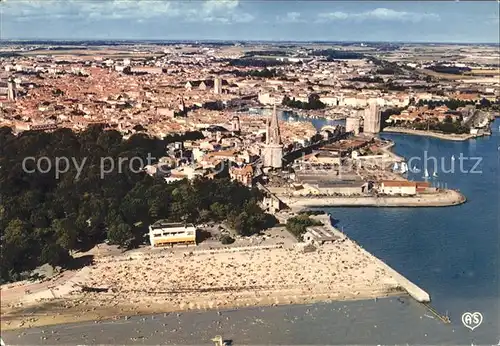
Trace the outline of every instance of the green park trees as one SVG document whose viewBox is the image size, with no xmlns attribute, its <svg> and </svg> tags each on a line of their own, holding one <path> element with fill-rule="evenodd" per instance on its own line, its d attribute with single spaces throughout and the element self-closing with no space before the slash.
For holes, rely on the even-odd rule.
<svg viewBox="0 0 500 346">
<path fill-rule="evenodd" d="M 98 127 L 91 127 L 78 134 L 63 128 L 52 133 L 27 131 L 15 137 L 9 128 L 0 128 L 0 275 L 2 281 L 18 279 L 20 273 L 47 262 L 60 265 L 66 264 L 70 253 L 88 248 L 106 239 L 110 242 L 126 248 L 142 242 L 149 224 L 159 219 L 167 219 L 173 222 L 187 221 L 196 223 L 208 220 L 232 220 L 237 216 L 241 235 L 258 231 L 265 215 L 257 204 L 261 197 L 259 193 L 229 179 L 199 179 L 166 184 L 163 180 L 151 177 L 126 165 L 120 171 L 117 166 L 102 175 L 102 158 L 117 162 L 119 158 L 139 157 L 145 162 L 148 154 L 157 158 L 164 155 L 166 145 L 171 142 L 200 138 L 198 132 L 172 136 L 162 139 L 155 139 L 143 134 L 134 135 L 124 141 L 118 132 L 104 130 Z M 37 158 L 44 156 L 54 166 L 45 172 L 38 171 L 34 162 L 23 165 L 23 160 L 29 156 Z M 57 157 L 64 157 L 75 160 L 81 166 L 69 165 L 67 171 L 57 176 L 54 167 Z"/>
<path fill-rule="evenodd" d="M 302 213 L 287 220 L 286 229 L 291 233 L 298 239 L 301 239 L 302 235 L 306 232 L 307 227 L 314 226 L 323 224 L 321 222 L 310 218 L 310 215 L 306 213 Z"/>
</svg>

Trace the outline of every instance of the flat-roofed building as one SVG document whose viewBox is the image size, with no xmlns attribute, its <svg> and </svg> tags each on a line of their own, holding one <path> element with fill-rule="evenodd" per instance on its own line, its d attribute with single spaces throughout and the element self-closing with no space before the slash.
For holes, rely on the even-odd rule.
<svg viewBox="0 0 500 346">
<path fill-rule="evenodd" d="M 311 243 L 317 245 L 321 245 L 325 244 L 332 243 L 340 238 L 336 235 L 326 226 L 311 226 L 306 228 L 306 232 L 303 234 L 303 238 L 304 242 Z"/>
<path fill-rule="evenodd" d="M 197 230 L 195 226 L 191 224 L 177 223 L 171 223 L 164 220 L 160 220 L 149 226 L 149 235 L 151 247 L 172 246 L 176 244 L 195 245 L 197 244 L 196 240 Z"/>
<path fill-rule="evenodd" d="M 327 182 L 307 183 L 297 184 L 293 186 L 292 195 L 297 196 L 325 195 L 332 196 L 337 195 L 346 196 L 361 195 L 368 190 L 368 184 L 363 181 L 336 181 L 338 182 L 330 181 L 332 182 Z"/>
<path fill-rule="evenodd" d="M 390 180 L 385 181 L 381 181 L 380 186 L 380 192 L 384 194 L 390 195 L 394 195 L 398 194 L 403 195 L 416 195 L 417 191 L 417 183 L 412 181 L 400 180 L 402 181 Z"/>
</svg>

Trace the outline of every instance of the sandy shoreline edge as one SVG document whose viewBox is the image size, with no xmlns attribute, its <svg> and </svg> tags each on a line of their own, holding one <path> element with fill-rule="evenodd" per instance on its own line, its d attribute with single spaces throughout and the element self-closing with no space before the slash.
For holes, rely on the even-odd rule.
<svg viewBox="0 0 500 346">
<path fill-rule="evenodd" d="M 127 319 L 132 316 L 164 314 L 188 312 L 221 311 L 235 309 L 240 309 L 289 305 L 305 305 L 317 303 L 328 303 L 346 301 L 354 301 L 386 298 L 399 296 L 409 296 L 405 290 L 395 288 L 391 290 L 372 290 L 364 292 L 362 296 L 356 296 L 352 294 L 348 296 L 332 292 L 310 295 L 287 295 L 263 298 L 258 301 L 254 299 L 242 299 L 234 303 L 222 304 L 217 307 L 211 307 L 207 304 L 199 304 L 191 308 L 182 308 L 166 305 L 161 305 L 154 308 L 140 307 L 132 305 L 126 306 L 118 305 L 104 308 L 99 306 L 86 305 L 84 309 L 79 308 L 73 309 L 66 306 L 72 301 L 65 299 L 50 301 L 27 309 L 30 313 L 24 313 L 25 309 L 10 312 L 2 316 L 1 323 L 1 330 L 5 331 L 14 330 L 20 330 L 38 327 L 94 321 L 100 322 L 112 320 Z M 80 299 L 75 297 L 74 301 Z"/>
<path fill-rule="evenodd" d="M 332 227 L 340 238 L 332 244 L 322 246 L 313 252 L 300 251 L 296 246 L 289 248 L 242 249 L 233 252 L 203 251 L 152 254 L 146 253 L 134 258 L 129 255 L 118 258 L 101 260 L 77 273 L 72 281 L 93 287 L 111 287 L 111 291 L 104 293 L 82 293 L 77 287 L 64 293 L 58 293 L 59 297 L 27 300 L 22 304 L 2 305 L 2 330 L 9 330 L 68 323 L 126 318 L 126 316 L 189 311 L 221 310 L 282 305 L 299 305 L 323 302 L 362 300 L 407 295 L 414 297 L 415 292 L 426 300 L 428 295 L 382 261 L 369 253 L 342 233 Z M 51 293 L 68 290 L 68 281 L 52 289 Z M 330 219 L 325 215 L 318 218 Z"/>
</svg>

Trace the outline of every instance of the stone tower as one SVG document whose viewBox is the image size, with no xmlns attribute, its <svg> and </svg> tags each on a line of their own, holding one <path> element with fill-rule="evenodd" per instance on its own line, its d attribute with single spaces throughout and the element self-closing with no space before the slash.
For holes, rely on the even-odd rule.
<svg viewBox="0 0 500 346">
<path fill-rule="evenodd" d="M 240 125 L 240 121 L 239 117 L 235 115 L 232 119 L 231 122 L 232 132 L 237 133 L 241 131 Z"/>
<path fill-rule="evenodd" d="M 217 94 L 221 94 L 222 92 L 222 81 L 220 77 L 215 77 L 214 82 L 214 93 Z"/>
<path fill-rule="evenodd" d="M 263 163 L 264 167 L 277 168 L 282 168 L 283 146 L 281 140 L 280 134 L 279 123 L 278 117 L 276 109 L 276 105 L 274 105 L 273 113 L 270 119 L 267 119 L 266 130 L 266 143 L 264 147 L 263 156 Z"/>
<path fill-rule="evenodd" d="M 369 104 L 364 113 L 364 132 L 369 133 L 379 133 L 381 126 L 381 111 L 376 101 L 377 100 L 370 100 Z"/>
<path fill-rule="evenodd" d="M 355 117 L 351 116 L 346 118 L 346 132 L 353 132 L 354 135 L 358 135 L 359 133 L 360 123 L 360 119 L 359 117 Z"/>
</svg>

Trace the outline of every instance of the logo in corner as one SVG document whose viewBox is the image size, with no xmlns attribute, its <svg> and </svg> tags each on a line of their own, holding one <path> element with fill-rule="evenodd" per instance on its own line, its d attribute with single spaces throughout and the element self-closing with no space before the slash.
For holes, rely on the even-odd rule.
<svg viewBox="0 0 500 346">
<path fill-rule="evenodd" d="M 472 331 L 476 328 L 480 326 L 483 320 L 483 315 L 479 312 L 470 313 L 472 312 L 467 312 L 462 315 L 462 322 L 464 326 L 472 330 Z"/>
</svg>

